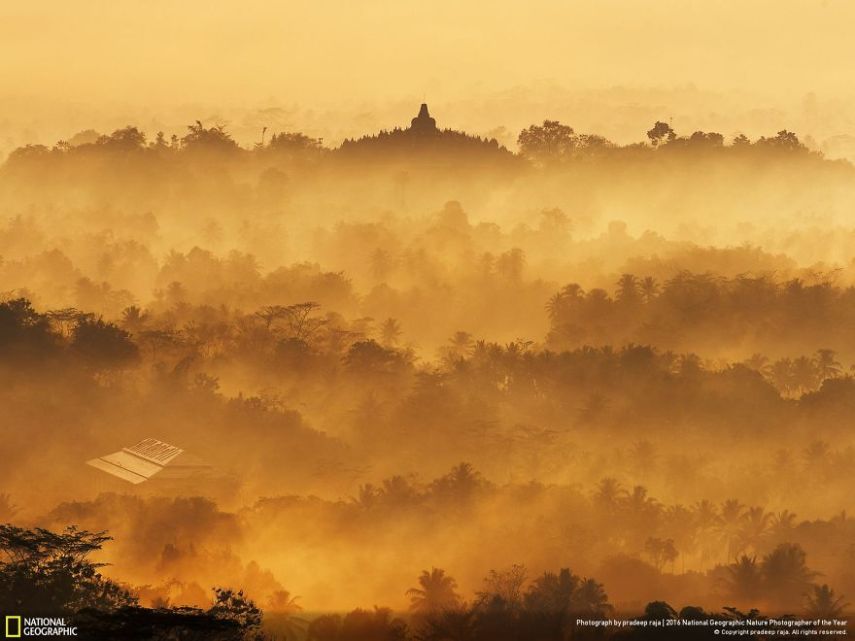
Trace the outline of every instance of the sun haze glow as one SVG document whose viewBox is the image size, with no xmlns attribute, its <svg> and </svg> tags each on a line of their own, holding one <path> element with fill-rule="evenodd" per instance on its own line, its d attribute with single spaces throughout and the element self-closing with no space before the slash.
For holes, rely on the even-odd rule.
<svg viewBox="0 0 855 641">
<path fill-rule="evenodd" d="M 839 102 L 851 99 L 850 76 L 855 44 L 849 29 L 855 22 L 855 4 L 841 0 L 810 0 L 725 2 L 714 0 L 591 0 L 475 3 L 438 0 L 431 2 L 369 0 L 358 2 L 323 0 L 220 2 L 189 0 L 183 2 L 118 0 L 114 2 L 4 2 L 0 8 L 0 96 L 6 100 L 6 135 L 18 139 L 22 127 L 39 136 L 83 123 L 80 115 L 112 125 L 116 112 L 172 125 L 173 110 L 195 106 L 199 117 L 231 115 L 232 111 L 268 105 L 299 105 L 306 110 L 335 110 L 328 122 L 321 113 L 296 115 L 294 126 L 324 128 L 329 135 L 357 133 L 359 114 L 389 107 L 392 115 L 372 124 L 391 126 L 417 101 L 429 96 L 433 104 L 458 104 L 450 124 L 471 124 L 472 111 L 493 126 L 519 124 L 507 104 L 526 99 L 512 90 L 524 86 L 529 100 L 541 98 L 553 87 L 571 91 L 624 87 L 666 89 L 691 85 L 707 91 L 752 95 L 755 107 L 784 108 L 810 91 Z M 674 110 L 667 97 L 640 94 L 626 97 L 623 102 L 650 103 Z M 569 106 L 553 105 L 553 111 L 569 111 Z M 709 104 L 708 112 L 723 105 Z"/>
</svg>

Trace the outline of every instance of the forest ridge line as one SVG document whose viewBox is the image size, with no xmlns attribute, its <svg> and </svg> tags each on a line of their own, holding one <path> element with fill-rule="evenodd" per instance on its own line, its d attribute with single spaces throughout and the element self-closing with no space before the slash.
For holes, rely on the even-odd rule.
<svg viewBox="0 0 855 641">
<path fill-rule="evenodd" d="M 393 156 L 403 153 L 418 154 L 455 154 L 463 158 L 474 156 L 497 160 L 524 160 L 539 166 L 552 165 L 570 160 L 632 152 L 709 152 L 717 150 L 797 153 L 822 157 L 820 152 L 811 151 L 794 132 L 784 129 L 773 135 L 760 137 L 753 141 L 740 132 L 729 141 L 719 132 L 698 130 L 686 135 L 679 134 L 665 121 L 657 121 L 645 132 L 644 141 L 621 145 L 595 133 L 577 132 L 572 126 L 548 119 L 523 129 L 517 137 L 518 152 L 510 151 L 493 137 L 483 137 L 452 129 L 438 127 L 426 104 L 422 104 L 420 111 L 407 128 L 396 127 L 357 138 L 347 138 L 337 147 L 325 146 L 322 138 L 315 138 L 300 132 L 270 132 L 266 126 L 261 129 L 259 141 L 249 148 L 240 145 L 229 133 L 226 125 L 218 123 L 208 126 L 199 120 L 187 126 L 187 134 L 168 137 L 161 130 L 152 138 L 137 126 L 130 125 L 103 135 L 92 129 L 82 131 L 52 146 L 29 144 L 12 150 L 6 163 L 53 154 L 72 155 L 104 151 L 204 152 L 229 155 L 252 154 L 282 155 L 299 158 Z"/>
</svg>

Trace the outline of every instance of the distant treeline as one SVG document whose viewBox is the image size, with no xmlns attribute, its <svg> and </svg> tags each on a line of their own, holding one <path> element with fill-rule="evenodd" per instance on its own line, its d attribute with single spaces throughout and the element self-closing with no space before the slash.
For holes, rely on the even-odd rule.
<svg viewBox="0 0 855 641">
<path fill-rule="evenodd" d="M 569 284 L 553 296 L 546 305 L 551 324 L 547 345 L 554 349 L 566 349 L 586 345 L 640 343 L 680 351 L 691 345 L 699 352 L 709 349 L 714 352 L 726 351 L 728 345 L 746 344 L 787 353 L 799 345 L 833 346 L 848 353 L 855 352 L 848 329 L 855 320 L 855 288 L 838 286 L 833 283 L 833 274 L 817 274 L 810 283 L 799 277 L 781 283 L 769 274 L 745 274 L 732 278 L 723 278 L 711 273 L 694 273 L 684 271 L 661 283 L 654 278 L 622 274 L 613 295 L 600 287 L 585 291 L 577 284 Z M 761 372 L 785 395 L 797 395 L 817 389 L 823 380 L 841 375 L 847 369 L 837 362 L 831 349 L 820 349 L 814 361 L 804 357 L 793 360 L 787 357 L 772 361 L 759 353 L 746 362 L 751 368 Z"/>
<path fill-rule="evenodd" d="M 51 158 L 83 158 L 116 153 L 180 154 L 225 158 L 249 154 L 260 159 L 288 159 L 311 163 L 342 158 L 377 159 L 410 155 L 453 155 L 463 159 L 479 159 L 491 161 L 509 161 L 516 157 L 538 166 L 554 166 L 574 159 L 655 152 L 666 154 L 681 154 L 722 152 L 748 154 L 796 154 L 822 157 L 816 152 L 810 152 L 794 132 L 786 130 L 752 141 L 743 134 L 736 135 L 729 143 L 720 133 L 697 131 L 685 136 L 678 135 L 667 123 L 659 121 L 646 133 L 645 142 L 619 145 L 599 135 L 578 133 L 571 127 L 557 121 L 545 120 L 542 124 L 529 126 L 518 135 L 518 154 L 511 153 L 494 139 L 484 138 L 449 129 L 428 133 L 398 128 L 353 140 L 347 139 L 337 148 L 326 147 L 322 140 L 297 132 L 276 132 L 266 138 L 266 127 L 260 141 L 251 148 L 240 147 L 223 125 L 206 126 L 200 121 L 188 126 L 186 134 L 166 136 L 162 131 L 150 136 L 136 126 L 128 126 L 106 135 L 90 130 L 80 132 L 68 140 L 58 141 L 53 147 L 37 144 L 23 146 L 12 151 L 6 161 L 9 168 Z"/>
<path fill-rule="evenodd" d="M 683 271 L 665 280 L 622 274 L 613 294 L 599 287 L 585 291 L 578 283 L 565 286 L 545 304 L 551 327 L 543 341 L 521 341 L 528 358 L 539 348 L 558 353 L 600 346 L 650 345 L 666 371 L 679 371 L 689 359 L 701 366 L 701 360 L 691 353 L 726 353 L 729 345 L 748 345 L 757 351 L 743 363 L 766 378 L 784 396 L 797 396 L 818 390 L 824 381 L 841 377 L 851 369 L 838 360 L 837 353 L 855 353 L 855 343 L 847 328 L 855 321 L 855 288 L 834 285 L 833 274 L 779 281 L 771 275 L 741 275 L 733 278 Z M 176 281 L 162 291 L 155 310 L 134 306 L 129 292 L 105 290 L 82 278 L 79 299 L 87 296 L 100 307 L 125 306 L 113 324 L 74 307 L 38 313 L 26 299 L 8 300 L 0 306 L 5 320 L 0 345 L 9 355 L 48 355 L 68 344 L 72 352 L 94 364 L 117 367 L 134 362 L 141 353 L 155 357 L 172 354 L 209 359 L 215 356 L 254 357 L 257 362 L 308 372 L 338 368 L 342 362 L 400 374 L 412 365 L 413 353 L 395 348 L 406 344 L 406 336 L 396 318 L 350 320 L 313 302 L 267 305 L 248 313 L 226 305 L 193 305 L 185 301 L 184 285 Z M 340 273 L 324 273 L 310 266 L 281 269 L 261 280 L 251 260 L 235 256 L 223 264 L 205 260 L 207 283 L 230 282 L 244 272 L 254 276 L 255 298 L 315 295 L 344 305 L 355 297 L 348 280 Z M 465 332 L 456 332 L 438 355 L 449 369 L 479 353 L 490 353 L 490 346 Z M 190 262 L 176 253 L 169 259 L 170 274 L 194 282 Z M 500 257 L 513 273 L 514 254 Z M 813 356 L 800 353 L 803 345 L 816 346 Z M 719 370 L 727 361 L 717 360 L 711 367 Z M 189 256 L 195 260 L 204 253 L 196 249 Z M 105 296 L 116 300 L 105 306 Z"/>
<path fill-rule="evenodd" d="M 72 517 L 84 522 L 112 522 L 121 532 L 122 565 L 158 562 L 157 573 L 168 578 L 161 585 L 135 587 L 106 578 L 89 557 L 111 539 L 104 533 L 74 527 L 59 531 L 0 525 L 0 608 L 70 617 L 93 639 L 109 639 L 131 627 L 139 640 L 159 638 L 170 630 L 183 630 L 186 639 L 305 639 L 309 641 L 470 640 L 535 638 L 546 641 L 616 635 L 579 626 L 578 619 L 639 617 L 643 620 L 764 620 L 757 607 L 778 617 L 784 614 L 814 618 L 843 618 L 847 603 L 828 583 L 829 579 L 809 566 L 805 548 L 838 556 L 853 530 L 853 521 L 842 515 L 829 520 L 799 521 L 789 510 L 775 514 L 728 499 L 719 505 L 703 500 L 689 507 L 660 504 L 639 485 L 628 492 L 612 479 L 603 479 L 587 497 L 572 488 L 539 485 L 497 487 L 464 463 L 425 486 L 397 476 L 384 480 L 379 487 L 367 486 L 350 502 L 321 501 L 315 497 L 276 497 L 261 500 L 238 515 L 220 512 L 212 502 L 201 499 L 148 499 L 105 494 L 94 501 L 61 505 L 46 517 L 51 524 Z M 597 567 L 606 576 L 606 584 L 564 569 L 532 573 L 522 563 L 489 571 L 471 599 L 465 598 L 453 577 L 440 567 L 423 571 L 411 589 L 400 588 L 410 601 L 409 612 L 396 614 L 389 608 L 357 609 L 347 614 L 303 615 L 311 603 L 302 603 L 274 581 L 263 586 L 256 580 L 247 591 L 215 588 L 212 596 L 199 586 L 193 575 L 202 568 L 216 576 L 211 561 L 238 536 L 272 526 L 287 527 L 291 548 L 327 540 L 332 531 L 380 547 L 386 530 L 421 532 L 421 542 L 430 544 L 437 516 L 465 519 L 499 509 L 515 514 L 515 528 L 532 529 L 531 536 L 555 556 L 602 557 Z M 170 530 L 153 533 L 135 544 L 134 529 L 149 530 L 144 522 L 163 510 L 194 539 L 172 543 Z M 645 606 L 615 605 L 606 590 L 611 584 L 622 596 L 654 598 Z M 678 611 L 665 601 L 675 598 L 726 603 L 721 611 L 707 611 L 691 601 Z M 705 571 L 676 574 L 673 568 L 687 556 L 705 563 Z M 662 638 L 639 629 L 618 631 L 617 638 Z M 851 582 L 846 567 L 834 568 L 833 579 Z M 549 513 L 555 521 L 544 531 L 540 515 Z M 580 536 L 589 528 L 604 536 Z M 617 518 L 624 526 L 619 532 L 611 527 Z M 470 523 L 459 526 L 468 540 Z"/>
</svg>

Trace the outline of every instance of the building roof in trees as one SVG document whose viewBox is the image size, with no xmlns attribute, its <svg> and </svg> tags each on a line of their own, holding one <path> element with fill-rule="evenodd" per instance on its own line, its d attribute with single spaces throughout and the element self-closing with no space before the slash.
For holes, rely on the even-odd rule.
<svg viewBox="0 0 855 641">
<path fill-rule="evenodd" d="M 161 479 L 174 479 L 195 477 L 209 473 L 212 467 L 195 456 L 178 447 L 153 438 L 146 438 L 134 445 L 100 457 L 89 460 L 87 464 L 133 484 L 138 484 L 148 480 L 157 475 Z"/>
</svg>

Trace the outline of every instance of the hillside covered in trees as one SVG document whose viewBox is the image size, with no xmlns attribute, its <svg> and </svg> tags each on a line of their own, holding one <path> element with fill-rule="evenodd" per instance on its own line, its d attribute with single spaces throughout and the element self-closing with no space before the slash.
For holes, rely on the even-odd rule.
<svg viewBox="0 0 855 641">
<path fill-rule="evenodd" d="M 144 640 L 181 630 L 182 638 L 338 641 L 652 638 L 644 625 L 622 631 L 585 627 L 578 620 L 634 617 L 639 621 L 766 621 L 784 616 L 844 619 L 855 590 L 852 417 L 855 395 L 853 168 L 810 151 L 787 129 L 753 140 L 710 132 L 678 133 L 659 120 L 633 144 L 618 145 L 550 119 L 519 132 L 517 149 L 441 127 L 425 106 L 410 124 L 331 147 L 300 133 L 264 131 L 254 148 L 240 147 L 223 126 L 197 122 L 175 137 L 128 127 L 106 134 L 88 131 L 55 145 L 19 147 L 0 167 L 0 396 L 6 426 L 0 456 L 0 610 L 61 612 L 104 639 L 133 627 Z M 158 479 L 132 486 L 83 463 L 151 436 L 174 444 L 210 466 L 203 477 Z"/>
</svg>

